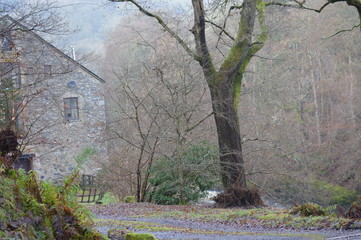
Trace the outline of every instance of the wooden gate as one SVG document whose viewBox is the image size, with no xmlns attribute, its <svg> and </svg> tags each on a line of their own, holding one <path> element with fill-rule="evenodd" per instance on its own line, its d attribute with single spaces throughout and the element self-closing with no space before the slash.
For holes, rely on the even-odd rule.
<svg viewBox="0 0 361 240">
<path fill-rule="evenodd" d="M 83 174 L 81 177 L 81 181 L 79 186 L 80 190 L 77 195 L 78 200 L 82 203 L 87 203 L 96 202 L 100 201 L 103 195 L 103 193 L 102 193 L 97 185 L 96 177 L 92 175 L 87 175 Z"/>
</svg>

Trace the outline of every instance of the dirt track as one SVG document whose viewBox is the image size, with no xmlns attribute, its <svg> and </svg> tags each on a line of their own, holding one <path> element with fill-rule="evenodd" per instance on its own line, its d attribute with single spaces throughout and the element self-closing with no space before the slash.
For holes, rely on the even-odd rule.
<svg viewBox="0 0 361 240">
<path fill-rule="evenodd" d="M 260 227 L 243 226 L 243 225 L 217 221 L 211 222 L 192 219 L 182 218 L 182 211 L 189 211 L 186 209 L 198 209 L 195 211 L 202 211 L 202 206 L 163 206 L 147 204 L 113 204 L 106 206 L 96 206 L 90 207 L 91 211 L 100 219 L 97 227 L 102 233 L 106 233 L 110 228 L 126 228 L 136 232 L 150 232 L 155 235 L 158 239 L 192 239 L 217 240 L 222 239 L 227 240 L 256 239 L 254 240 L 293 239 L 348 239 L 352 240 L 361 239 L 361 230 L 350 231 L 328 230 L 316 230 L 310 231 L 302 230 L 278 229 L 267 229 Z M 179 218 L 174 216 L 178 214 Z"/>
</svg>

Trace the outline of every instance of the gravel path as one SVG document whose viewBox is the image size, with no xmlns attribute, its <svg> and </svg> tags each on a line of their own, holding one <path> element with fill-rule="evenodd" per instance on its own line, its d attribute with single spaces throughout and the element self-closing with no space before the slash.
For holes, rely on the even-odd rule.
<svg viewBox="0 0 361 240">
<path fill-rule="evenodd" d="M 285 229 L 275 229 L 271 230 L 262 228 L 254 228 L 241 226 L 229 225 L 222 223 L 185 220 L 163 217 L 159 218 L 153 217 L 141 217 L 141 212 L 147 212 L 148 205 L 142 206 L 136 205 L 132 206 L 119 204 L 111 211 L 107 208 L 102 209 L 101 207 L 95 209 L 91 209 L 99 219 L 110 219 L 128 221 L 133 221 L 145 223 L 149 223 L 161 226 L 165 226 L 171 229 L 182 228 L 181 232 L 177 230 L 173 231 L 156 231 L 133 229 L 136 232 L 150 232 L 159 239 L 178 239 L 221 240 L 253 240 L 272 240 L 321 239 L 333 239 L 337 240 L 342 239 L 357 240 L 357 239 L 361 240 L 361 231 L 359 230 L 342 232 L 334 230 L 300 231 Z M 157 206 L 156 211 L 166 211 L 170 209 L 173 211 L 175 207 L 163 206 Z M 102 226 L 97 229 L 104 234 L 111 228 Z M 125 213 L 124 209 L 128 209 Z"/>
</svg>

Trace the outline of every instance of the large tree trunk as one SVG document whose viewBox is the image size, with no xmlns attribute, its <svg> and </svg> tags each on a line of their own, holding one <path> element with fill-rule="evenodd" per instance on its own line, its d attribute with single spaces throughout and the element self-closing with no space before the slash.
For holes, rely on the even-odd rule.
<svg viewBox="0 0 361 240">
<path fill-rule="evenodd" d="M 135 0 L 110 0 L 118 2 L 129 2 L 136 6 L 141 12 L 150 17 L 155 18 L 158 22 L 184 49 L 192 57 L 200 64 L 211 93 L 212 105 L 216 123 L 219 145 L 221 153 L 220 161 L 222 169 L 222 176 L 223 184 L 226 189 L 232 185 L 236 187 L 246 188 L 246 176 L 242 154 L 241 137 L 237 112 L 242 82 L 243 74 L 252 56 L 263 47 L 263 45 L 267 38 L 267 31 L 265 23 L 265 9 L 266 3 L 261 0 L 243 0 L 240 15 L 238 29 L 234 42 L 229 52 L 222 63 L 218 71 L 217 71 L 207 45 L 206 27 L 205 26 L 206 18 L 203 0 L 192 0 L 192 4 L 194 12 L 194 24 L 192 31 L 194 36 L 196 51 L 194 52 L 163 20 L 160 16 L 150 12 L 144 8 Z M 261 32 L 254 39 L 254 28 L 256 16 L 257 17 Z"/>
<path fill-rule="evenodd" d="M 240 187 L 246 187 L 246 176 L 242 152 L 241 137 L 237 113 L 233 103 L 230 102 L 221 97 L 217 96 L 213 100 L 213 106 L 215 114 L 214 115 L 217 129 L 220 152 L 221 175 L 224 188 L 229 188 L 232 184 L 236 184 Z"/>
<path fill-rule="evenodd" d="M 220 152 L 220 162 L 222 170 L 222 179 L 224 188 L 226 189 L 233 185 L 246 188 L 246 176 L 242 154 L 241 137 L 237 112 L 238 102 L 243 75 L 245 69 L 248 64 L 253 52 L 259 49 L 253 49 L 252 36 L 257 9 L 255 0 L 245 0 L 240 14 L 241 15 L 236 39 L 228 55 L 221 65 L 220 69 L 216 71 L 214 66 L 207 46 L 205 28 L 205 16 L 203 2 L 202 0 L 192 0 L 194 12 L 194 26 L 192 30 L 195 38 L 196 48 L 198 57 L 196 59 L 201 65 L 211 93 L 212 105 L 217 129 Z"/>
</svg>

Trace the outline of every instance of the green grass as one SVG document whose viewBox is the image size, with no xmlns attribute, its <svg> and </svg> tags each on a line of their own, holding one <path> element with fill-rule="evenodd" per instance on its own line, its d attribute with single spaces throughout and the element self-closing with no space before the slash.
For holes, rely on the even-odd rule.
<svg viewBox="0 0 361 240">
<path fill-rule="evenodd" d="M 274 233 L 254 232 L 238 231 L 234 231 L 228 232 L 220 230 L 213 230 L 195 229 L 164 224 L 146 222 L 138 221 L 114 220 L 110 219 L 95 219 L 96 226 L 106 226 L 112 228 L 130 228 L 139 230 L 144 231 L 156 232 L 169 231 L 181 233 L 201 234 L 216 235 L 242 235 L 265 236 L 272 236 L 295 237 L 302 237 L 310 239 L 320 240 L 326 238 L 326 236 L 322 234 L 316 234 L 308 233 L 304 234 L 300 233 Z"/>
<path fill-rule="evenodd" d="M 349 219 L 332 216 L 313 216 L 305 217 L 290 214 L 290 210 L 284 209 L 228 209 L 187 207 L 170 210 L 165 211 L 158 207 L 153 208 L 148 208 L 141 211 L 141 214 L 135 214 L 130 217 L 139 218 L 167 218 L 183 220 L 188 220 L 204 222 L 232 223 L 242 225 L 247 225 L 256 227 L 277 228 L 300 229 L 306 229 L 310 230 L 321 229 L 340 229 L 351 221 Z M 354 220 L 357 221 L 361 221 L 361 220 Z"/>
</svg>

